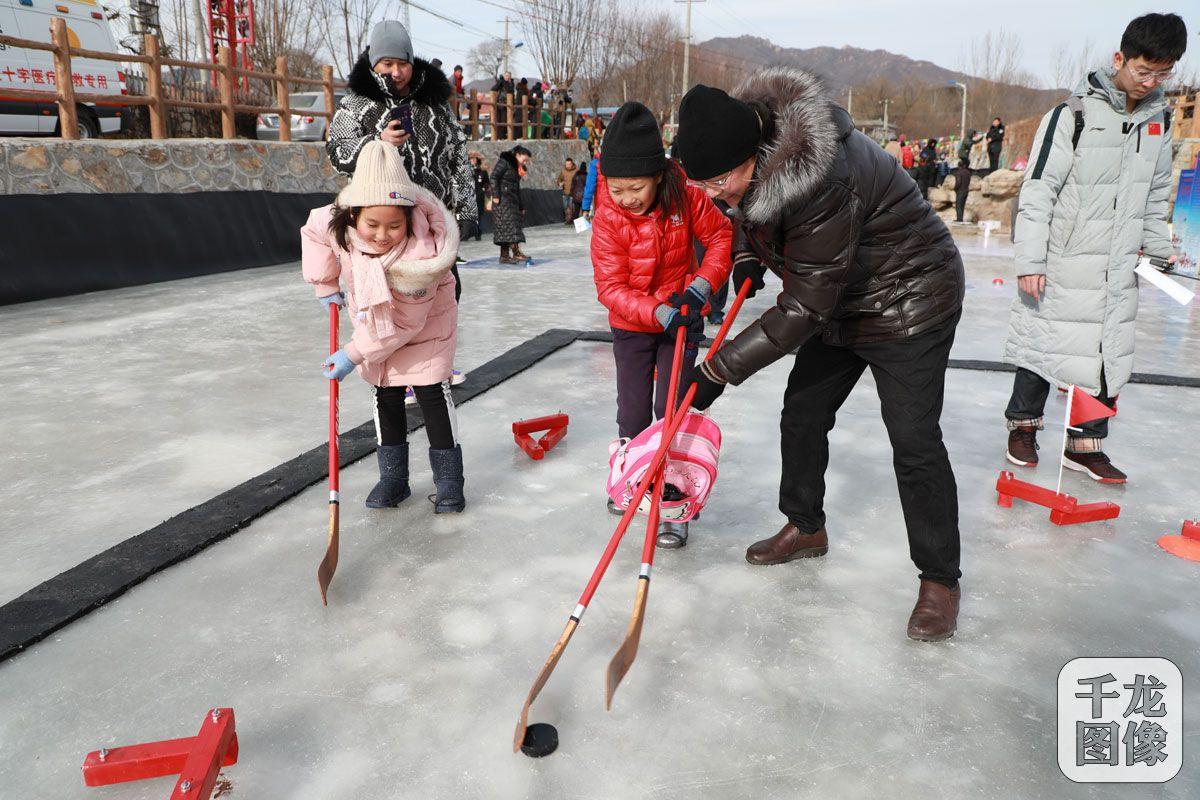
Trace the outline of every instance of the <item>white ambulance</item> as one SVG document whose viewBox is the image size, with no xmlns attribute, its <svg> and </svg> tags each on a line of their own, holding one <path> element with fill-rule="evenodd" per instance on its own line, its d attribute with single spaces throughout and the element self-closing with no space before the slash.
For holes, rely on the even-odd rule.
<svg viewBox="0 0 1200 800">
<path fill-rule="evenodd" d="M 113 53 L 120 52 L 102 8 L 93 0 L 0 0 L 0 34 L 49 43 L 51 20 L 57 16 L 66 20 L 69 40 L 73 47 Z M 0 135 L 59 135 L 57 108 L 54 103 L 35 103 L 4 94 L 6 89 L 55 91 L 56 77 L 52 53 L 0 45 Z M 73 82 L 77 93 L 126 94 L 125 76 L 119 63 L 74 57 L 72 61 Z M 117 132 L 121 129 L 123 104 L 115 103 L 78 105 L 79 138 L 94 138 L 103 133 Z"/>
</svg>

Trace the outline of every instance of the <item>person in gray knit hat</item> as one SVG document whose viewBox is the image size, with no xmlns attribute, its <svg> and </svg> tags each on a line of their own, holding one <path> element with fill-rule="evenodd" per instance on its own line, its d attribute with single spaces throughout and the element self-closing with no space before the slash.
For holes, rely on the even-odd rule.
<svg viewBox="0 0 1200 800">
<path fill-rule="evenodd" d="M 448 102 L 454 90 L 443 71 L 414 55 L 410 34 L 402 23 L 391 19 L 373 26 L 367 46 L 348 76 L 348 90 L 332 120 L 326 148 L 333 167 L 347 175 L 353 175 L 361 149 L 368 141 L 379 140 L 399 148 L 406 170 L 414 182 L 432 192 L 454 212 L 461 229 L 472 230 L 478 219 L 473 179 L 467 157 L 466 136 Z"/>
</svg>

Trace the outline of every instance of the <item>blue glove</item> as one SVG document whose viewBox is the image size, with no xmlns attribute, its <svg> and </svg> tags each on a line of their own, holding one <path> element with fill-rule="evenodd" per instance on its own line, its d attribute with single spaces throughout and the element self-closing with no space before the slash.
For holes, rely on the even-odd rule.
<svg viewBox="0 0 1200 800">
<path fill-rule="evenodd" d="M 345 353 L 346 352 L 340 349 L 325 359 L 323 373 L 324 377 L 328 379 L 335 379 L 340 381 L 354 370 L 356 366 Z"/>
<path fill-rule="evenodd" d="M 708 300 L 708 295 L 694 284 L 687 287 L 684 292 L 672 294 L 668 299 L 668 303 L 676 309 L 681 309 L 684 304 L 688 305 L 690 311 L 698 313 L 704 307 Z"/>
<path fill-rule="evenodd" d="M 337 305 L 340 309 L 345 303 L 343 294 L 339 291 L 329 295 L 317 298 L 327 312 L 330 305 Z"/>
</svg>

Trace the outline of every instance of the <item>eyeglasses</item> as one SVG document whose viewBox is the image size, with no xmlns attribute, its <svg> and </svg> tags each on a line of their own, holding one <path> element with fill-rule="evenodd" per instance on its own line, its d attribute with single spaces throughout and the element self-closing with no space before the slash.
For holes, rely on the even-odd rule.
<svg viewBox="0 0 1200 800">
<path fill-rule="evenodd" d="M 1129 71 L 1132 78 L 1139 83 L 1144 83 L 1152 79 L 1157 82 L 1162 82 L 1169 79 L 1174 73 L 1173 69 L 1154 71 L 1141 68 L 1130 67 Z"/>
<path fill-rule="evenodd" d="M 732 170 L 721 177 L 705 180 L 695 180 L 689 179 L 685 182 L 690 186 L 705 189 L 723 189 L 728 182 L 732 177 Z"/>
</svg>

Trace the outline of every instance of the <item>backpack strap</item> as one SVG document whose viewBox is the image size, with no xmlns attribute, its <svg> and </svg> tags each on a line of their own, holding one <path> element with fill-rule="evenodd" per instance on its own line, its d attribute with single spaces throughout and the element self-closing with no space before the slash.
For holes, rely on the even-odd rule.
<svg viewBox="0 0 1200 800">
<path fill-rule="evenodd" d="M 1084 115 L 1082 99 L 1075 95 L 1073 95 L 1066 100 L 1067 107 L 1074 113 L 1074 129 L 1072 139 L 1072 145 L 1073 149 L 1077 149 L 1078 143 L 1084 128 Z"/>
</svg>

